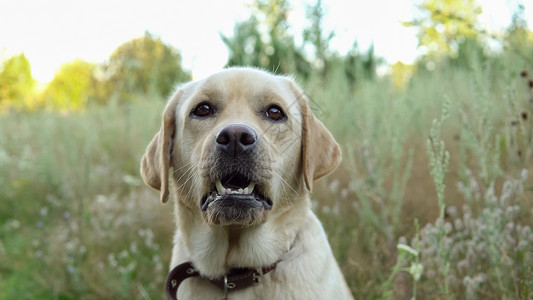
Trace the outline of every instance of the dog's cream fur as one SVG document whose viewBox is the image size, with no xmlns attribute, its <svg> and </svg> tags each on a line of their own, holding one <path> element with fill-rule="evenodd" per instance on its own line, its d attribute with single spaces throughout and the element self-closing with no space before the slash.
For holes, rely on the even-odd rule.
<svg viewBox="0 0 533 300">
<path fill-rule="evenodd" d="M 262 277 L 259 283 L 251 287 L 229 293 L 229 299 L 352 299 L 349 289 L 335 260 L 320 222 L 311 210 L 309 195 L 314 180 L 333 171 L 341 160 L 340 148 L 329 132 L 313 114 L 302 92 L 291 79 L 250 68 L 233 68 L 225 70 L 206 79 L 181 86 L 168 103 L 164 113 L 162 126 L 148 147 L 141 163 L 141 173 L 145 182 L 160 191 L 161 201 L 166 203 L 170 191 L 176 198 L 175 212 L 177 225 L 170 268 L 190 260 L 204 277 L 216 278 L 224 275 L 232 268 L 242 267 L 259 269 L 277 262 L 277 267 Z M 244 124 L 257 132 L 258 146 L 254 153 L 258 186 L 263 194 L 272 200 L 272 208 L 239 221 L 219 220 L 201 210 L 201 199 L 213 189 L 213 163 L 216 158 L 214 136 L 227 124 Z M 195 277 L 184 281 L 178 291 L 178 299 L 223 299 L 223 291 L 203 278 Z M 271 104 L 277 104 L 288 117 L 282 122 L 274 122 L 265 118 L 265 109 Z M 198 104 L 207 102 L 217 108 L 212 116 L 205 118 L 195 118 L 190 114 Z"/>
</svg>

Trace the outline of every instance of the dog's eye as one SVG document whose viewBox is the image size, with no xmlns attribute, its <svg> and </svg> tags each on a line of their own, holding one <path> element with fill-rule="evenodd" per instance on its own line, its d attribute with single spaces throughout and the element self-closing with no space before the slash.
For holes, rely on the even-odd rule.
<svg viewBox="0 0 533 300">
<path fill-rule="evenodd" d="M 285 119 L 286 117 L 284 113 L 280 107 L 276 105 L 271 105 L 266 111 L 266 116 L 271 119 L 275 121 L 279 121 Z"/>
<path fill-rule="evenodd" d="M 201 103 L 194 108 L 192 112 L 193 115 L 199 117 L 205 117 L 210 115 L 213 114 L 213 110 L 209 104 L 204 102 L 202 103 Z"/>
</svg>

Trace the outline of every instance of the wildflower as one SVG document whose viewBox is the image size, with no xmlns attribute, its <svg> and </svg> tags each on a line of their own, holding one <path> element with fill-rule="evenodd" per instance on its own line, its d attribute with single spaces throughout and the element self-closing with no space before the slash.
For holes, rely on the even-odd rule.
<svg viewBox="0 0 533 300">
<path fill-rule="evenodd" d="M 13 219 L 8 222 L 8 226 L 5 227 L 11 227 L 11 229 L 18 229 L 20 226 L 20 221 L 16 220 L 17 219 Z"/>
<path fill-rule="evenodd" d="M 409 272 L 413 277 L 413 279 L 418 282 L 423 272 L 423 265 L 419 263 L 414 263 L 410 265 Z"/>
<path fill-rule="evenodd" d="M 446 234 L 448 234 L 452 231 L 453 227 L 451 223 L 447 222 L 444 225 L 444 230 Z"/>
<path fill-rule="evenodd" d="M 454 223 L 455 230 L 459 231 L 463 229 L 464 228 L 463 223 L 461 219 L 456 219 L 455 218 Z"/>
<path fill-rule="evenodd" d="M 127 250 L 124 250 L 122 251 L 118 254 L 118 257 L 121 259 L 127 258 L 129 255 L 129 254 Z"/>
<path fill-rule="evenodd" d="M 407 242 L 407 238 L 405 236 L 401 236 L 399 239 L 399 244 L 406 244 Z"/>
<path fill-rule="evenodd" d="M 400 243 L 397 245 L 397 249 L 404 252 L 412 255 L 416 257 L 419 254 L 418 251 L 409 246 L 405 244 Z"/>
<path fill-rule="evenodd" d="M 130 175 L 124 175 L 122 179 L 123 182 L 128 185 L 133 186 L 138 186 L 142 183 L 141 182 L 137 177 Z"/>
<path fill-rule="evenodd" d="M 130 252 L 133 253 L 137 253 L 138 251 L 136 243 L 132 242 L 130 245 Z"/>
<path fill-rule="evenodd" d="M 522 169 L 521 173 L 520 175 L 523 181 L 527 180 L 528 176 L 528 169 L 524 169 L 526 168 Z"/>
<path fill-rule="evenodd" d="M 67 271 L 69 274 L 73 274 L 75 272 L 75 268 L 71 265 L 67 266 Z"/>
<path fill-rule="evenodd" d="M 455 218 L 456 218 L 458 214 L 457 208 L 458 207 L 452 206 L 446 208 L 446 211 L 450 217 Z"/>
<path fill-rule="evenodd" d="M 70 214 L 68 211 L 64 213 L 64 218 L 65 220 L 69 220 L 70 218 Z"/>
<path fill-rule="evenodd" d="M 344 188 L 343 190 L 342 188 L 340 195 L 341 193 L 341 198 L 344 199 L 348 198 L 349 193 L 348 189 Z"/>
<path fill-rule="evenodd" d="M 44 225 L 42 221 L 38 221 L 36 224 L 36 225 L 38 228 L 42 228 Z"/>
<path fill-rule="evenodd" d="M 108 258 L 108 262 L 111 266 L 112 267 L 114 268 L 118 266 L 118 263 L 114 254 L 112 253 L 110 254 L 109 254 L 107 258 Z"/>
<path fill-rule="evenodd" d="M 340 181 L 336 179 L 332 181 L 331 182 L 329 186 L 330 191 L 335 192 L 337 192 L 339 188 L 340 184 Z"/>
<path fill-rule="evenodd" d="M 65 248 L 68 252 L 72 252 L 75 248 L 76 247 L 76 243 L 73 241 L 69 241 L 65 243 Z"/>
<path fill-rule="evenodd" d="M 470 265 L 468 259 L 465 258 L 465 259 L 460 260 L 457 264 L 457 269 L 463 272 L 467 271 Z"/>
</svg>

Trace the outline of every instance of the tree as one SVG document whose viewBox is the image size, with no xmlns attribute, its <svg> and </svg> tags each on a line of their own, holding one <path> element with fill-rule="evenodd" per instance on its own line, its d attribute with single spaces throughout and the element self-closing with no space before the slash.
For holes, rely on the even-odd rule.
<svg viewBox="0 0 533 300">
<path fill-rule="evenodd" d="M 0 105 L 5 107 L 12 106 L 19 108 L 31 108 L 33 104 L 32 100 L 32 96 L 35 86 L 36 81 L 32 76 L 30 63 L 23 53 L 22 53 L 8 59 L 0 65 Z"/>
<path fill-rule="evenodd" d="M 357 42 L 354 42 L 352 48 L 345 56 L 342 63 L 344 70 L 345 75 L 348 81 L 352 88 L 355 87 L 355 83 L 363 79 L 370 80 L 374 79 L 376 76 L 376 72 L 377 66 L 383 62 L 383 59 L 375 56 L 373 43 L 366 52 L 367 53 L 362 53 L 359 51 Z"/>
<path fill-rule="evenodd" d="M 181 56 L 178 50 L 162 42 L 161 38 L 156 38 L 146 32 L 143 37 L 137 38 L 125 43 L 117 48 L 112 54 L 108 63 L 104 68 L 103 75 L 101 79 L 105 85 L 100 93 L 100 97 L 112 98 L 113 96 L 118 97 L 122 100 L 128 100 L 140 94 L 149 94 L 163 97 L 167 97 L 172 91 L 177 83 L 190 80 L 190 74 L 182 69 L 181 62 Z"/>
<path fill-rule="evenodd" d="M 72 62 L 62 65 L 55 75 L 51 82 L 49 82 L 44 92 L 44 101 L 46 106 L 63 111 L 70 110 L 82 110 L 86 108 L 89 98 L 95 97 L 95 86 L 96 81 L 93 75 L 96 65 L 78 59 Z"/>
<path fill-rule="evenodd" d="M 404 22 L 404 25 L 418 28 L 419 47 L 426 47 L 428 56 L 434 57 L 445 56 L 456 56 L 460 45 L 467 40 L 478 41 L 480 32 L 477 20 L 482 11 L 481 7 L 477 5 L 476 0 L 424 0 L 417 6 L 420 16 L 409 22 Z"/>
<path fill-rule="evenodd" d="M 416 66 L 402 63 L 401 61 L 397 61 L 396 63 L 392 65 L 392 71 L 391 78 L 395 87 L 400 91 L 404 91 L 411 78 L 416 70 Z"/>
<path fill-rule="evenodd" d="M 235 24 L 233 37 L 220 36 L 226 45 L 230 53 L 226 66 L 233 66 L 246 65 L 260 67 L 276 73 L 283 73 L 287 74 L 292 73 L 307 77 L 310 71 L 311 67 L 309 63 L 306 59 L 302 49 L 296 47 L 293 36 L 289 34 L 288 14 L 290 10 L 290 6 L 288 0 L 257 0 L 251 5 L 252 15 L 248 20 Z"/>
<path fill-rule="evenodd" d="M 329 60 L 331 56 L 329 47 L 329 43 L 334 36 L 333 32 L 326 33 L 323 27 L 323 21 L 325 14 L 326 14 L 322 5 L 322 0 L 318 0 L 315 4 L 306 6 L 306 17 L 310 23 L 303 33 L 304 41 L 312 45 L 314 49 L 315 68 L 316 67 L 326 75 L 329 67 Z"/>
<path fill-rule="evenodd" d="M 259 22 L 253 15 L 248 20 L 235 24 L 233 37 L 228 37 L 221 35 L 221 38 L 228 48 L 229 52 L 229 57 L 226 66 L 254 66 L 259 67 L 268 64 L 268 58 L 266 54 L 265 44 L 261 41 L 261 34 L 258 29 L 259 27 Z"/>
<path fill-rule="evenodd" d="M 533 32 L 529 31 L 528 26 L 525 15 L 525 9 L 524 5 L 519 4 L 513 14 L 511 25 L 507 30 L 504 42 L 506 46 L 510 48 L 524 58 L 531 64 L 533 61 L 532 57 L 533 53 Z"/>
</svg>

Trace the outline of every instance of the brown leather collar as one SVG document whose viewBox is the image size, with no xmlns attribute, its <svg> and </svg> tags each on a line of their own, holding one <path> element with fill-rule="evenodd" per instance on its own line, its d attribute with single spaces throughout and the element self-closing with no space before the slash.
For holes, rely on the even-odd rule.
<svg viewBox="0 0 533 300">
<path fill-rule="evenodd" d="M 179 286 L 185 279 L 198 276 L 209 281 L 223 290 L 227 295 L 227 292 L 241 289 L 249 287 L 259 282 L 259 277 L 273 270 L 279 261 L 267 267 L 261 268 L 261 273 L 254 269 L 246 268 L 241 268 L 231 269 L 227 275 L 217 279 L 212 279 L 206 278 L 200 275 L 199 271 L 195 269 L 191 262 L 186 262 L 179 265 L 172 269 L 167 277 L 165 285 L 165 290 L 168 300 L 177 300 L 177 291 Z"/>
</svg>

